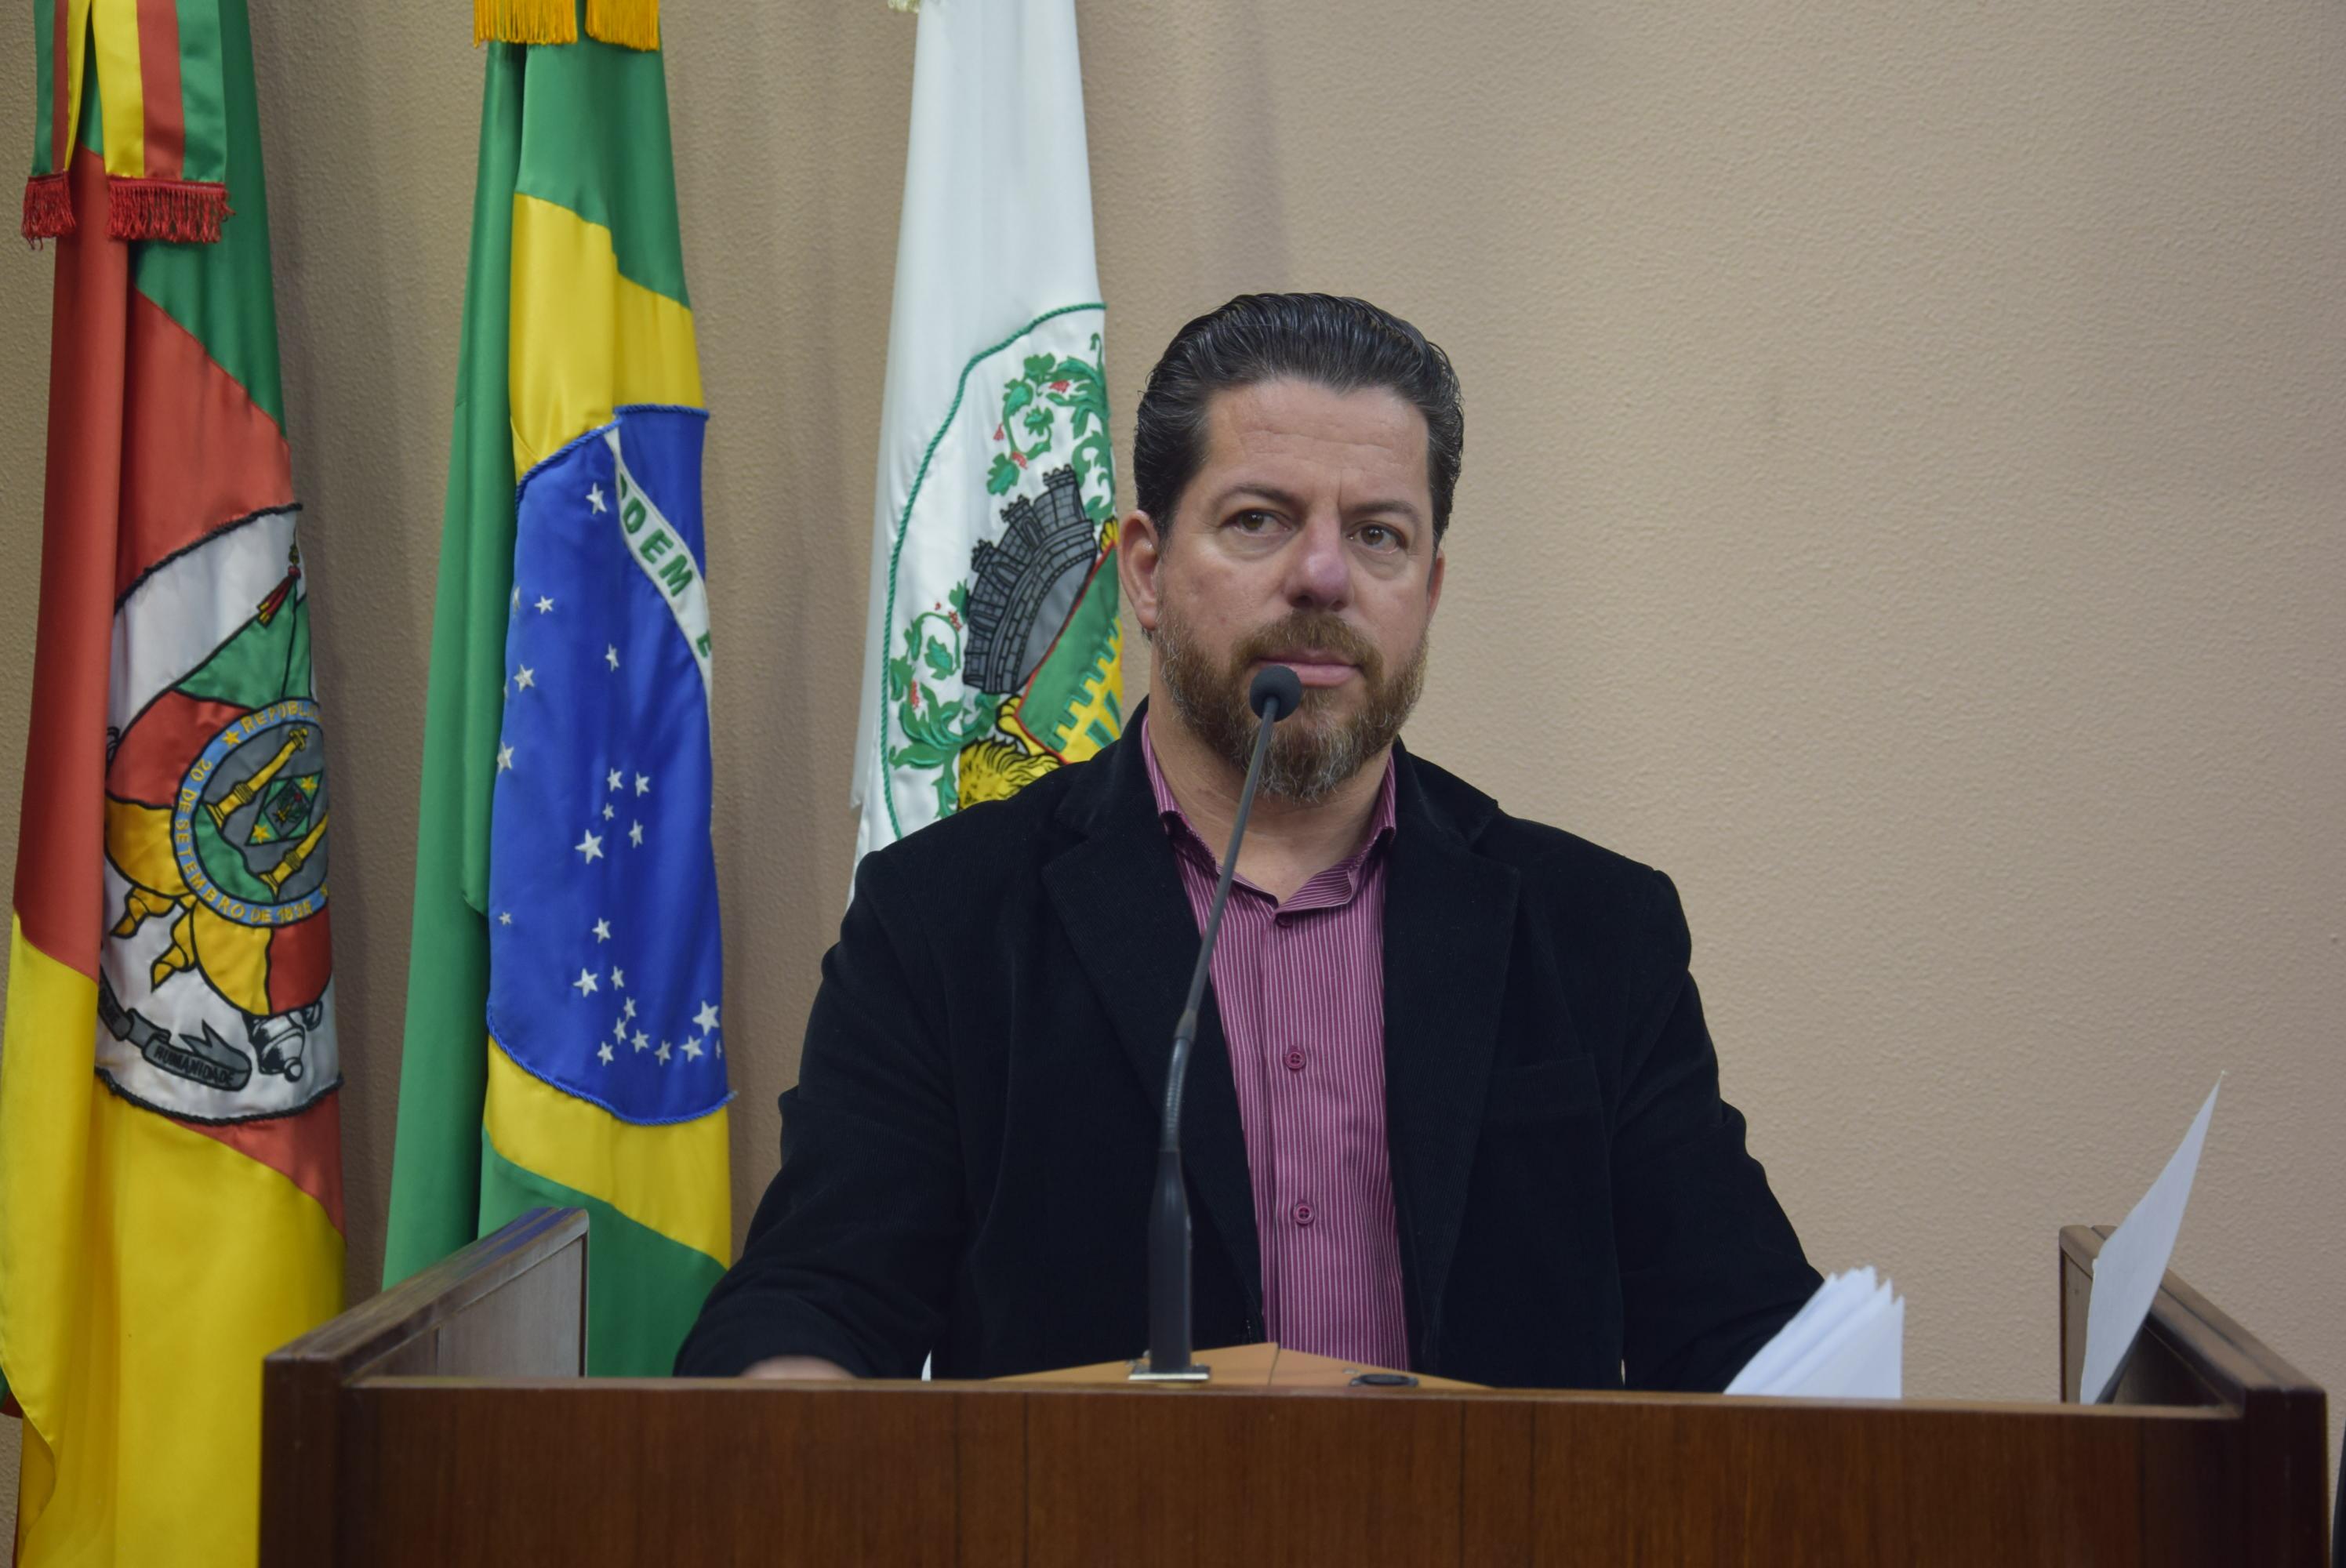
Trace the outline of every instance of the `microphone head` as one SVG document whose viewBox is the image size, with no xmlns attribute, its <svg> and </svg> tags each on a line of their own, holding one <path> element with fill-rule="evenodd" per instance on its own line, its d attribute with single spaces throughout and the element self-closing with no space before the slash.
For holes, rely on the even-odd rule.
<svg viewBox="0 0 2346 1568">
<path fill-rule="evenodd" d="M 1259 716 L 1264 716 L 1276 722 L 1297 712 L 1301 699 L 1301 684 L 1296 671 L 1285 665 L 1270 665 L 1262 669 L 1251 682 L 1249 693 L 1250 707 Z"/>
</svg>

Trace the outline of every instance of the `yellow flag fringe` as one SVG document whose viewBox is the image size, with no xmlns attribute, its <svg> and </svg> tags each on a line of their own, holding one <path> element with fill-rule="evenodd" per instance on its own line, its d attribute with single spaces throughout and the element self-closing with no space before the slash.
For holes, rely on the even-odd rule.
<svg viewBox="0 0 2346 1568">
<path fill-rule="evenodd" d="M 574 0 L 474 0 L 474 45 L 494 41 L 530 45 L 576 43 L 577 24 Z"/>
<path fill-rule="evenodd" d="M 586 25 L 587 35 L 599 41 L 640 51 L 650 51 L 659 48 L 658 0 L 586 0 Z"/>
</svg>

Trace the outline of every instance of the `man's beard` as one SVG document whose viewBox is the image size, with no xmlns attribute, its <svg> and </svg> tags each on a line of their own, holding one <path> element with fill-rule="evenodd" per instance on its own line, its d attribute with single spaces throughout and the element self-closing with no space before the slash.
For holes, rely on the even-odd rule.
<svg viewBox="0 0 2346 1568">
<path fill-rule="evenodd" d="M 1405 664 L 1387 677 L 1380 652 L 1361 634 L 1332 613 L 1300 611 L 1243 639 L 1219 668 L 1191 638 L 1182 619 L 1167 605 L 1154 634 L 1162 688 L 1183 722 L 1225 761 L 1243 774 L 1251 760 L 1260 721 L 1248 704 L 1250 666 L 1281 653 L 1313 648 L 1355 665 L 1366 689 L 1367 701 L 1351 719 L 1339 718 L 1333 712 L 1341 687 L 1305 687 L 1299 710 L 1276 727 L 1261 779 L 1261 791 L 1302 806 L 1322 802 L 1396 738 L 1422 693 L 1429 640 L 1423 636 Z"/>
</svg>

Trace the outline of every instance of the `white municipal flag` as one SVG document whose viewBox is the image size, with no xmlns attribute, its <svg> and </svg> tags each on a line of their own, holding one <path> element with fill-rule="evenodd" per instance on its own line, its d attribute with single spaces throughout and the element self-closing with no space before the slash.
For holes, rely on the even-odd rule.
<svg viewBox="0 0 2346 1568">
<path fill-rule="evenodd" d="M 887 362 L 862 699 L 854 779 L 859 858 L 963 806 L 1006 795 L 1060 764 L 1085 759 L 1119 734 L 1122 723 L 1112 459 L 1102 367 L 1105 317 L 1094 254 L 1086 147 L 1073 0 L 932 0 L 919 14 L 908 158 Z"/>
</svg>

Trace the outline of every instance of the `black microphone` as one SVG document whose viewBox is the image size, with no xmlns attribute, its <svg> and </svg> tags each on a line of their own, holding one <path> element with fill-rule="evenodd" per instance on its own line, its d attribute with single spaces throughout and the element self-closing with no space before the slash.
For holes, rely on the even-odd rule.
<svg viewBox="0 0 2346 1568">
<path fill-rule="evenodd" d="M 1248 704 L 1261 719 L 1182 1012 L 1175 1031 L 1168 1064 L 1158 1156 L 1158 1186 L 1151 1211 L 1148 1242 L 1150 1345 L 1147 1370 L 1135 1367 L 1131 1377 L 1140 1380 L 1204 1381 L 1209 1370 L 1191 1359 L 1191 1228 L 1179 1148 L 1180 1115 L 1185 1080 L 1218 932 L 1275 723 L 1298 710 L 1302 687 L 1293 668 L 1273 664 L 1257 675 L 1250 687 Z"/>
</svg>

